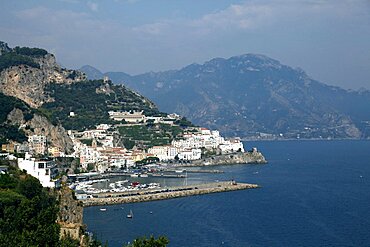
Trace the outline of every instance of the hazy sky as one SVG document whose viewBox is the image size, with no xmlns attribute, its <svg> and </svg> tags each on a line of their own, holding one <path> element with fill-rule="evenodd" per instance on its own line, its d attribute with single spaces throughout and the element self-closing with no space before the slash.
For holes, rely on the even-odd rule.
<svg viewBox="0 0 370 247">
<path fill-rule="evenodd" d="M 12 47 L 19 45 L 45 48 L 56 55 L 59 63 L 69 68 L 78 68 L 86 64 L 92 65 L 103 71 L 123 71 L 131 74 L 180 68 L 194 62 L 201 63 L 215 57 L 227 57 L 249 53 L 257 53 L 269 56 L 293 67 L 301 67 L 313 78 L 332 85 L 355 89 L 362 87 L 370 89 L 370 0 L 335 0 L 331 1 L 317 0 L 195 0 L 127 0 L 81 1 L 77 0 L 13 1 L 0 0 L 0 39 L 6 42 Z"/>
</svg>

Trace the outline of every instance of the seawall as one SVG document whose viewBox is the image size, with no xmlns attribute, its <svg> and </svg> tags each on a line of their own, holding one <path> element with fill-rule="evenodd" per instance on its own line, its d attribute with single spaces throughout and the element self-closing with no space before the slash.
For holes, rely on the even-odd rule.
<svg viewBox="0 0 370 247">
<path fill-rule="evenodd" d="M 202 184 L 176 187 L 163 189 L 147 190 L 139 191 L 135 192 L 113 193 L 102 193 L 97 195 L 97 199 L 96 197 L 83 200 L 82 201 L 84 207 L 92 206 L 105 205 L 115 204 L 130 203 L 160 200 L 170 199 L 174 198 L 205 194 L 223 192 L 250 189 L 259 188 L 259 185 L 255 184 L 241 183 L 237 183 L 234 181 L 230 181 L 226 182 L 222 182 Z"/>
</svg>

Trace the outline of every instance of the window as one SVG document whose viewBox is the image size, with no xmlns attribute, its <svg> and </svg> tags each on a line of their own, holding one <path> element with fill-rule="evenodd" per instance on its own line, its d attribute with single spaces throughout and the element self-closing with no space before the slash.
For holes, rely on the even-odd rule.
<svg viewBox="0 0 370 247">
<path fill-rule="evenodd" d="M 45 166 L 44 165 L 46 164 L 42 163 L 39 163 L 38 166 L 39 169 L 43 169 Z"/>
</svg>

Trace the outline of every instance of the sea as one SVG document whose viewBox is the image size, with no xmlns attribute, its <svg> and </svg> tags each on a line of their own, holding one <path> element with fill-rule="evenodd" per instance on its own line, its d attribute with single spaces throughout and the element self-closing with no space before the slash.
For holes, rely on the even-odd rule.
<svg viewBox="0 0 370 247">
<path fill-rule="evenodd" d="M 370 141 L 343 140 L 339 141 L 274 141 L 244 142 L 246 149 L 256 147 L 262 151 L 268 161 L 266 165 L 239 165 L 212 167 L 224 171 L 224 174 L 189 174 L 188 183 L 196 183 L 234 179 L 238 182 L 258 183 L 262 188 L 180 198 L 168 200 L 107 206 L 105 212 L 100 211 L 100 207 L 89 207 L 84 209 L 84 222 L 87 226 L 88 231 L 94 233 L 97 238 L 111 247 L 120 247 L 136 238 L 143 236 L 166 236 L 170 242 L 169 246 L 195 246 L 199 247 L 220 246 L 260 247 L 334 246 L 338 247 L 343 246 L 370 247 Z M 134 215 L 133 219 L 125 218 L 131 209 Z M 181 178 L 177 183 L 184 183 Z"/>
</svg>

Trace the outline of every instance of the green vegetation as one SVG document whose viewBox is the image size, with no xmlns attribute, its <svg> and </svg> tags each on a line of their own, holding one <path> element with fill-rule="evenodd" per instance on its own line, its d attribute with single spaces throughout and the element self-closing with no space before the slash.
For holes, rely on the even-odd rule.
<svg viewBox="0 0 370 247">
<path fill-rule="evenodd" d="M 27 139 L 23 130 L 19 130 L 17 126 L 14 126 L 7 123 L 7 117 L 10 112 L 15 108 L 22 110 L 25 120 L 29 120 L 33 117 L 34 111 L 28 107 L 25 103 L 20 100 L 13 97 L 4 95 L 5 94 L 0 93 L 0 144 L 8 143 L 9 139 L 10 140 L 16 141 L 21 143 L 27 140 Z"/>
<path fill-rule="evenodd" d="M 160 161 L 158 157 L 149 157 L 142 160 L 134 162 L 138 165 L 144 165 L 156 163 Z"/>
<path fill-rule="evenodd" d="M 1 104 L 0 111 L 0 123 L 6 122 L 7 116 L 14 108 L 17 108 L 23 111 L 25 111 L 30 112 L 29 107 L 22 101 L 14 97 L 3 95 L 5 94 L 0 93 L 0 106 Z"/>
<path fill-rule="evenodd" d="M 38 48 L 20 47 L 18 46 L 13 49 L 13 50 L 16 54 L 21 55 L 35 57 L 41 57 L 45 56 L 48 52 L 47 51 L 43 49 Z"/>
<path fill-rule="evenodd" d="M 183 117 L 179 120 L 177 120 L 173 123 L 176 124 L 183 128 L 192 127 L 194 127 L 194 125 L 188 120 L 184 117 Z"/>
<path fill-rule="evenodd" d="M 7 165 L 9 170 L 7 174 L 0 174 L 0 247 L 15 246 L 25 247 L 34 246 L 78 247 L 80 242 L 69 237 L 59 239 L 60 227 L 56 222 L 59 210 L 59 206 L 54 193 L 42 187 L 38 180 L 30 175 L 9 165 L 9 161 L 0 160 L 0 165 Z M 101 242 L 96 239 L 92 239 L 86 246 L 95 247 L 102 246 Z"/>
<path fill-rule="evenodd" d="M 163 236 L 158 237 L 158 239 L 156 239 L 152 236 L 149 238 L 144 237 L 136 239 L 135 239 L 132 244 L 124 245 L 124 247 L 166 247 L 169 243 L 169 239 Z"/>
<path fill-rule="evenodd" d="M 99 124 L 103 123 L 112 124 L 117 122 L 110 119 L 107 111 L 117 111 L 144 110 L 144 114 L 149 116 L 161 113 L 155 108 L 148 101 L 122 86 L 113 85 L 110 81 L 107 85 L 101 80 L 95 80 L 69 84 L 50 84 L 46 89 L 56 101 L 44 104 L 40 110 L 55 124 L 60 123 L 67 129 L 81 130 L 90 129 Z M 73 117 L 68 116 L 71 111 L 77 115 Z"/>
<path fill-rule="evenodd" d="M 58 210 L 56 199 L 45 189 L 41 185 L 37 179 L 16 169 L 9 167 L 9 174 L 0 174 L 0 246 L 59 246 L 59 227 L 56 222 Z"/>
<path fill-rule="evenodd" d="M 201 149 L 202 154 L 202 158 L 207 158 L 217 155 L 219 153 L 217 149 L 213 148 L 211 149 L 207 149 L 203 147 Z"/>
<path fill-rule="evenodd" d="M 73 70 L 72 73 L 70 73 L 67 77 L 67 79 L 72 79 L 72 80 L 76 79 L 76 78 L 78 75 L 77 71 Z"/>
<path fill-rule="evenodd" d="M 172 126 L 168 124 L 150 124 L 146 125 L 128 126 L 119 127 L 118 129 L 120 134 L 123 139 L 124 146 L 127 148 L 131 147 L 132 148 L 134 144 L 143 148 L 149 148 L 154 146 L 167 145 L 171 143 L 175 138 L 177 138 L 183 134 L 183 130 L 178 126 Z M 124 144 L 129 144 L 129 146 L 127 146 Z"/>
<path fill-rule="evenodd" d="M 93 139 L 80 139 L 81 143 L 86 144 L 88 146 L 92 146 Z"/>
<path fill-rule="evenodd" d="M 12 52 L 8 52 L 10 53 L 6 53 L 0 56 L 0 72 L 5 69 L 14 66 L 23 65 L 27 65 L 31 67 L 38 68 L 40 68 L 39 64 L 33 61 L 33 59 L 29 57 Z"/>
<path fill-rule="evenodd" d="M 4 124 L 1 124 L 0 127 L 0 145 L 4 144 L 9 143 L 9 140 L 11 140 L 15 141 L 19 143 L 22 143 L 28 139 L 25 134 L 23 130 L 17 128 L 16 126 Z"/>
</svg>

